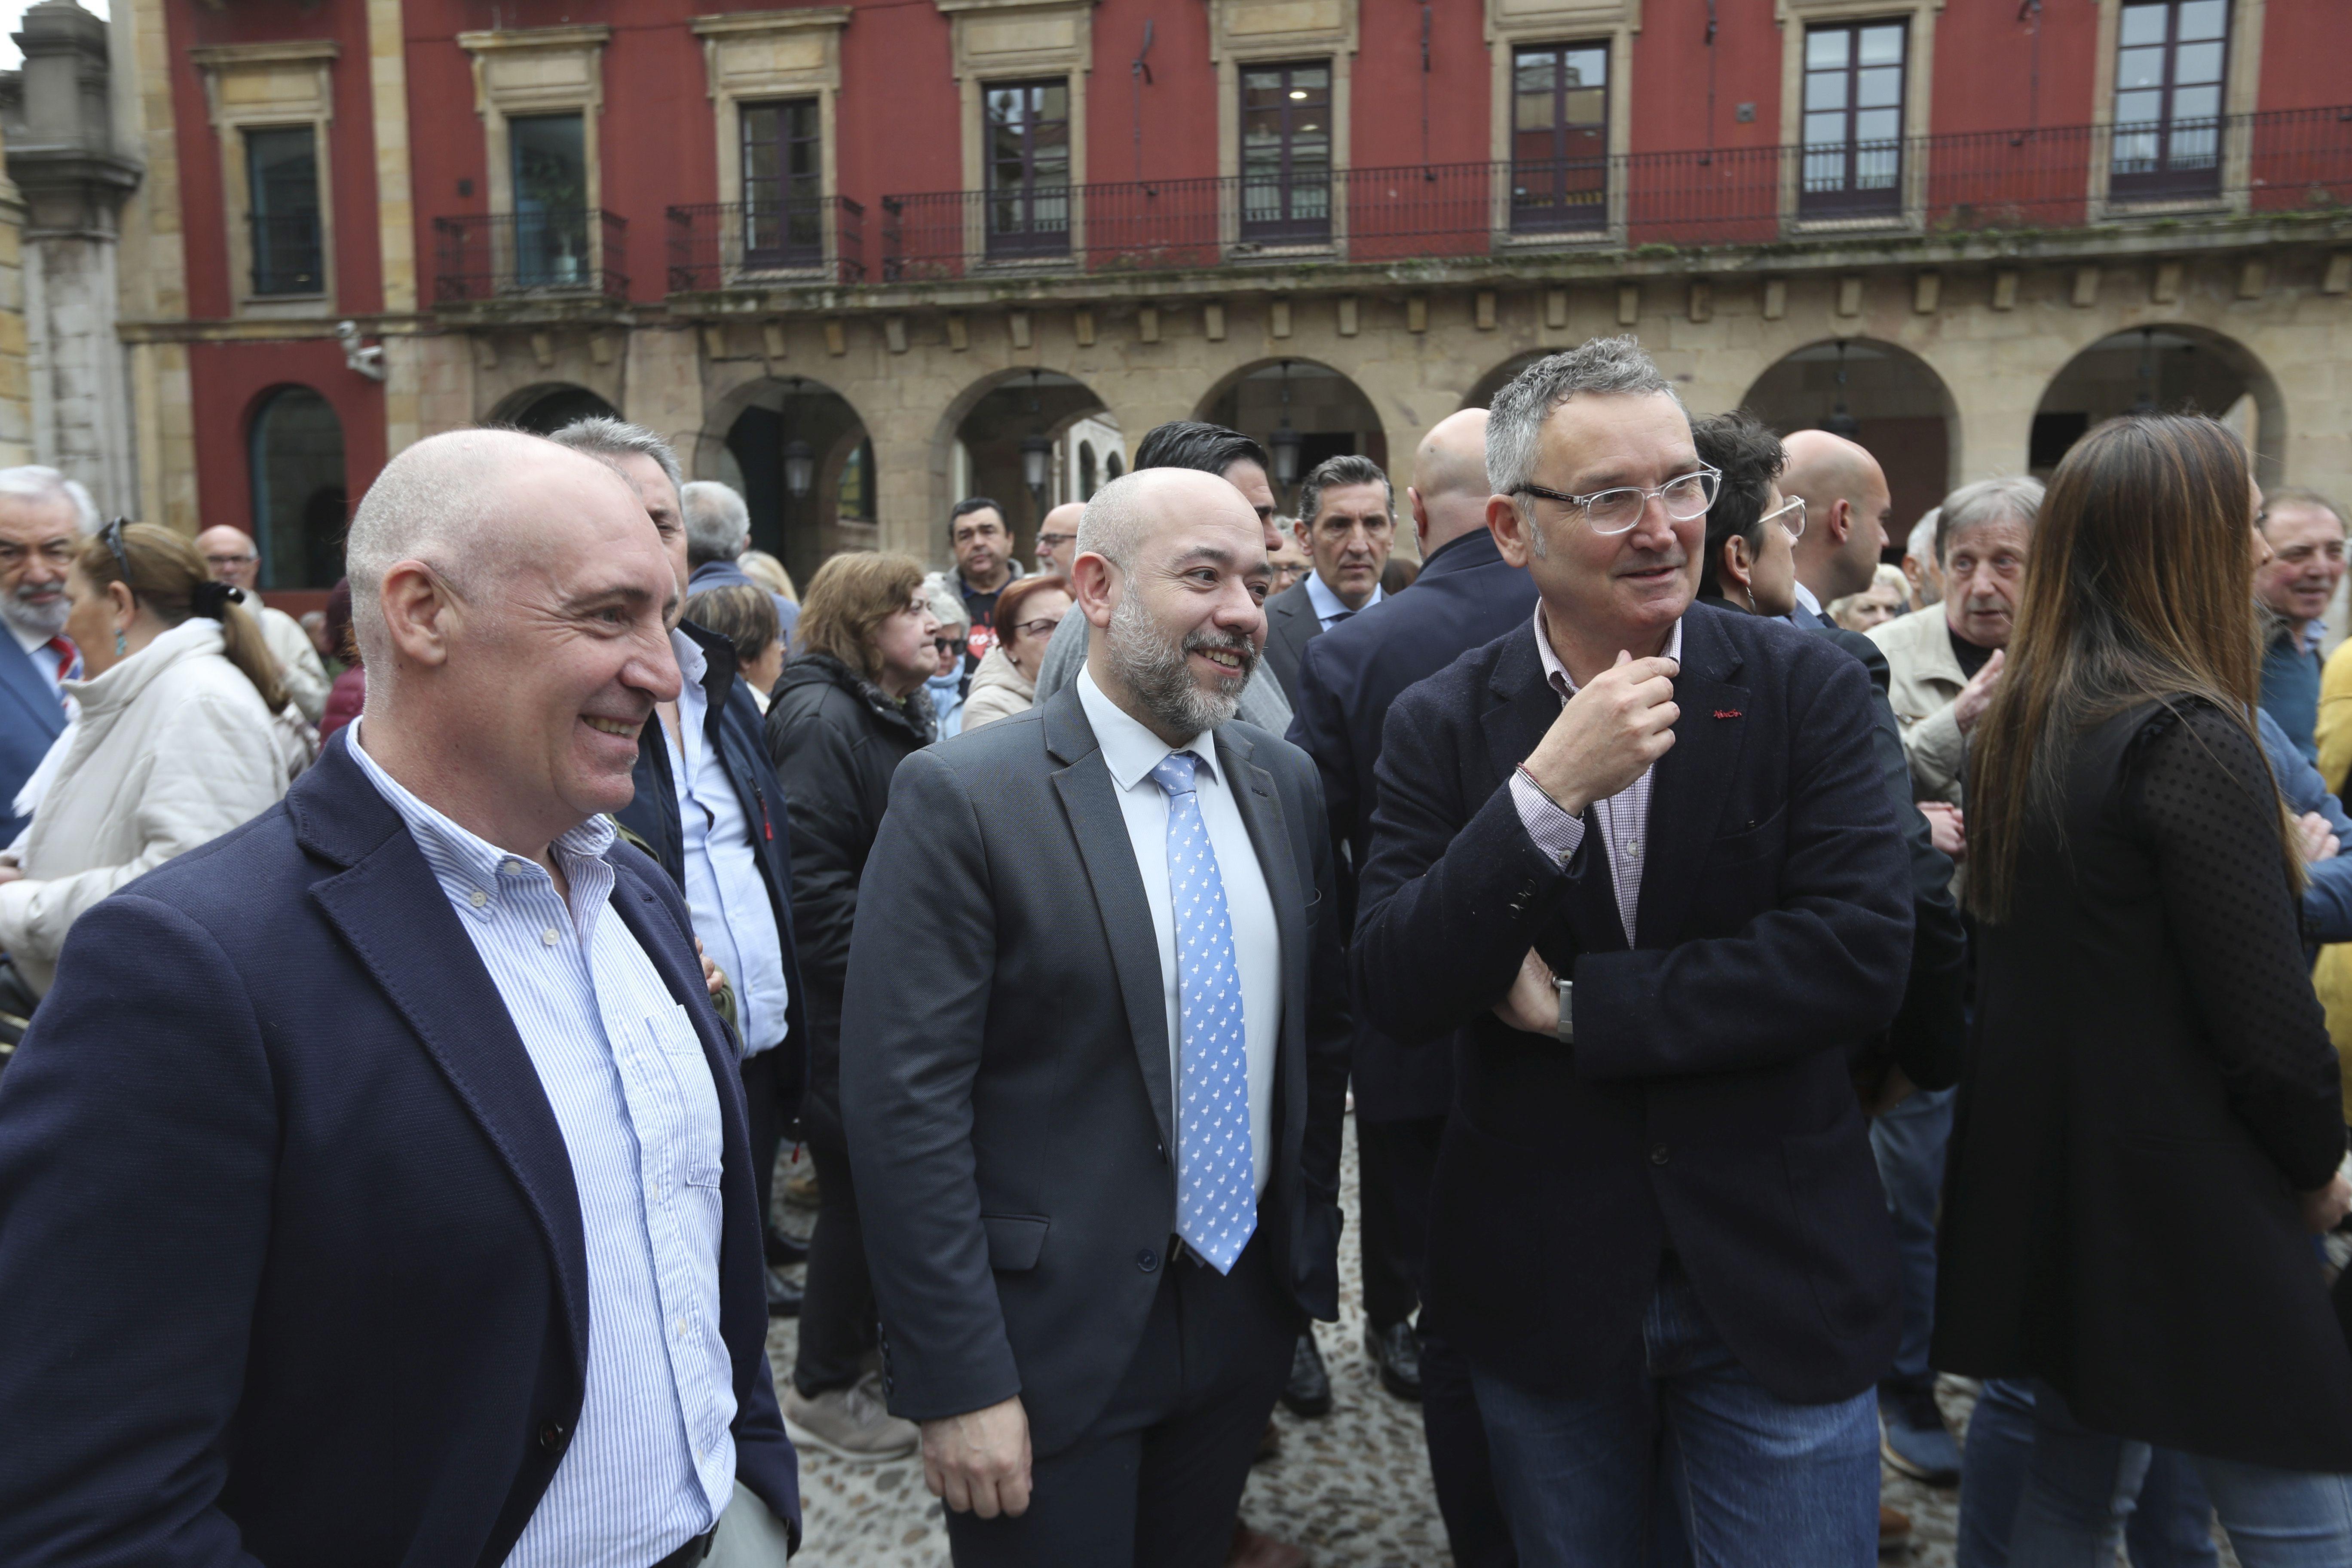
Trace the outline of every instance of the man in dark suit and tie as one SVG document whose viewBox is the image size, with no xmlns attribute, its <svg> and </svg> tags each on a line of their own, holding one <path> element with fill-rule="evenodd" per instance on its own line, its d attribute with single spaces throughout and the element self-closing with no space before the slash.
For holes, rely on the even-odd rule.
<svg viewBox="0 0 2352 1568">
<path fill-rule="evenodd" d="M 740 1563 L 779 1568 L 798 1529 L 796 1472 L 766 1360 L 761 1226 L 733 1044 L 709 1001 L 683 896 L 652 859 L 619 842 L 604 814 L 628 804 L 642 725 L 680 686 L 663 617 L 678 591 L 667 556 L 635 491 L 598 461 L 520 432 L 463 431 L 416 443 L 388 464 L 357 510 L 348 544 L 356 635 L 371 675 L 365 710 L 273 810 L 126 887 L 80 918 L 0 1098 L 0 1562 L 25 1565 L 508 1564 L 512 1568 L 667 1568 Z"/>
<path fill-rule="evenodd" d="M 1355 870 L 1369 856 L 1381 725 L 1398 695 L 1465 653 L 1527 623 L 1537 595 L 1528 574 L 1503 562 L 1486 521 L 1486 409 L 1467 409 L 1436 425 L 1416 452 L 1409 500 L 1424 565 L 1411 592 L 1382 602 L 1306 646 L 1289 738 L 1317 761 L 1340 870 L 1340 911 L 1351 925 L 1357 893 Z M 1462 1568 L 1507 1568 L 1514 1558 L 1497 1503 L 1466 1364 L 1425 1308 L 1416 1331 L 1410 1323 L 1423 1274 L 1430 1188 L 1454 1082 L 1450 1050 L 1393 1040 L 1367 1016 L 1359 1016 L 1350 1059 L 1361 1176 L 1359 1241 L 1372 1352 L 1393 1387 L 1404 1358 L 1413 1356 L 1433 1477 L 1454 1556 Z"/>
<path fill-rule="evenodd" d="M 1911 927 L 1905 851 L 1874 760 L 1866 677 L 1852 658 L 1780 624 L 1692 602 L 1716 472 L 1700 462 L 1674 389 L 1631 339 L 1599 340 L 1531 365 L 1494 400 L 1487 433 L 1491 524 L 1505 560 L 1529 571 L 1540 597 L 1530 621 L 1407 691 L 1390 711 L 1351 963 L 1360 1002 L 1406 1039 L 1458 1036 L 1460 1080 L 1439 1163 L 1430 1247 L 1431 1307 L 1468 1357 L 1516 1548 L 1528 1568 L 1641 1563 L 1654 1506 L 1675 1508 L 1697 1563 L 1860 1568 L 1876 1561 L 1878 1467 L 1871 1388 L 1892 1359 L 1901 1321 L 1895 1246 L 1846 1057 L 1891 1021 L 1903 996 Z M 1657 1468 L 1663 1433 L 1677 1463 Z"/>
<path fill-rule="evenodd" d="M 1349 1032 L 1330 848 L 1311 762 L 1286 742 L 1231 717 L 1258 656 L 1268 566 L 1258 521 L 1233 485 L 1189 469 L 1143 469 L 1111 482 L 1089 501 L 1073 576 L 1092 641 L 1078 681 L 1031 712 L 917 752 L 901 764 L 865 879 L 844 1006 L 843 1105 L 883 1325 L 886 1383 L 893 1413 L 921 1423 L 926 1480 L 945 1501 L 956 1563 L 1213 1568 L 1223 1562 L 1248 1468 L 1307 1317 L 1337 1316 L 1337 1188 Z"/>
<path fill-rule="evenodd" d="M 1393 490 L 1385 471 L 1367 458 L 1343 454 L 1318 464 L 1301 484 L 1296 537 L 1313 563 L 1312 570 L 1297 584 L 1267 600 L 1265 658 L 1295 707 L 1301 656 L 1310 641 L 1384 599 L 1381 579 L 1394 539 Z"/>
<path fill-rule="evenodd" d="M 60 682 L 81 677 L 80 655 L 63 633 L 69 607 L 65 592 L 67 572 L 82 541 L 99 523 L 87 490 L 50 468 L 27 466 L 0 471 L 0 616 L 9 635 L 0 637 L 0 844 L 13 841 L 26 824 L 14 813 L 13 803 L 61 731 L 68 717 Z"/>
</svg>

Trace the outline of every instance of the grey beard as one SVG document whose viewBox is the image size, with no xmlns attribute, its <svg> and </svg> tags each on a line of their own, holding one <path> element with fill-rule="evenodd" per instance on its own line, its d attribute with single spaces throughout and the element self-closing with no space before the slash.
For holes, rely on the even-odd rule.
<svg viewBox="0 0 2352 1568">
<path fill-rule="evenodd" d="M 44 642 L 63 633 L 71 610 L 70 600 L 61 593 L 47 605 L 37 605 L 20 600 L 15 593 L 0 595 L 0 620 L 4 620 L 13 628 L 27 636 L 37 635 Z"/>
<path fill-rule="evenodd" d="M 1162 731 L 1188 736 L 1213 730 L 1234 719 L 1244 689 L 1259 656 L 1244 638 L 1239 646 L 1199 628 L 1177 641 L 1165 637 L 1145 611 L 1138 595 L 1130 592 L 1122 597 L 1107 629 L 1106 645 L 1118 676 Z M 1237 651 L 1242 658 L 1242 670 L 1233 677 L 1219 677 L 1214 692 L 1202 690 L 1187 661 L 1190 651 L 1212 647 Z"/>
</svg>

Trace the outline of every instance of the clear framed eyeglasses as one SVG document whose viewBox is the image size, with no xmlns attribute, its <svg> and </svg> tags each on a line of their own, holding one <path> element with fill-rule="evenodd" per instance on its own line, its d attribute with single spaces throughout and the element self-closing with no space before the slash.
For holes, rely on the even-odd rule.
<svg viewBox="0 0 2352 1568">
<path fill-rule="evenodd" d="M 1652 489 L 1636 487 L 1615 488 L 1581 495 L 1570 495 L 1529 483 L 1517 487 L 1517 492 L 1558 502 L 1574 512 L 1580 511 L 1587 524 L 1601 535 L 1621 534 L 1637 526 L 1652 497 L 1658 499 L 1670 519 L 1685 521 L 1704 516 L 1713 502 L 1721 480 L 1719 469 L 1701 468 Z"/>
<path fill-rule="evenodd" d="M 1806 504 L 1802 497 L 1789 497 L 1781 506 L 1764 515 L 1759 522 L 1779 522 L 1792 542 L 1801 539 L 1806 528 L 1807 517 Z"/>
</svg>

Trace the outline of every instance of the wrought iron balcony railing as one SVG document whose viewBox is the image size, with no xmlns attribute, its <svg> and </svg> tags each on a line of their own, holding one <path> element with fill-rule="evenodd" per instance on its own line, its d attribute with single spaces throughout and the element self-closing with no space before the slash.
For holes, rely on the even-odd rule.
<svg viewBox="0 0 2352 1568">
<path fill-rule="evenodd" d="M 668 291 L 698 291 L 762 281 L 798 282 L 819 280 L 848 285 L 865 280 L 864 206 L 845 197 L 670 206 L 667 210 L 669 245 Z"/>
<path fill-rule="evenodd" d="M 2270 112 L 2154 126 L 2083 126 L 1942 134 L 1875 142 L 1635 153 L 1600 157 L 1102 184 L 1024 190 L 885 195 L 881 200 L 881 279 L 889 282 L 1021 273 L 1150 271 L 1207 268 L 1244 260 L 1387 260 L 1507 256 L 1523 249 L 1759 245 L 1853 231 L 1934 232 L 2070 228 L 2203 212 L 2254 216 L 2337 207 L 2352 202 L 2352 107 Z"/>
<path fill-rule="evenodd" d="M 287 214 L 249 214 L 247 222 L 251 248 L 251 287 L 255 296 L 310 295 L 325 291 L 321 222 L 317 212 L 297 212 Z"/>
<path fill-rule="evenodd" d="M 502 298 L 587 296 L 624 301 L 628 295 L 625 220 L 615 214 L 593 208 L 436 218 L 436 300 L 442 303 L 480 302 Z"/>
</svg>

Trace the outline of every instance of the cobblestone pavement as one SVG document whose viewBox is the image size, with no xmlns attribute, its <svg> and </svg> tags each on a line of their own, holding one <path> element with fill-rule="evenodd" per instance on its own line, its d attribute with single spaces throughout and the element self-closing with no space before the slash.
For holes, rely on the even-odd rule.
<svg viewBox="0 0 2352 1568">
<path fill-rule="evenodd" d="M 1277 1409 L 1282 1453 L 1255 1468 L 1244 1498 L 1242 1517 L 1255 1528 L 1306 1548 L 1315 1568 L 1452 1568 L 1429 1477 L 1418 1408 L 1382 1391 L 1364 1347 L 1359 1262 L 1352 1229 L 1342 1244 L 1342 1322 L 1316 1328 L 1334 1386 L 1335 1408 L 1326 1418 L 1307 1422 Z M 795 1561 L 805 1568 L 949 1568 L 941 1505 L 925 1489 L 919 1461 L 856 1465 L 816 1452 L 801 1455 L 806 1545 Z M 1958 1491 L 1927 1488 L 1887 1469 L 1882 1496 L 1914 1520 L 1915 1540 L 1905 1568 L 1952 1568 Z M 779 1319 L 771 1329 L 770 1353 L 780 1378 L 788 1373 L 796 1343 L 796 1322 Z M 1938 1393 L 1948 1415 L 1963 1430 L 1972 1400 L 1967 1386 L 1947 1379 Z M 1342 1201 L 1349 1215 L 1356 1215 L 1356 1142 L 1351 1120 L 1345 1145 Z M 782 1215 L 787 1227 L 804 1234 L 814 1215 L 788 1207 Z M 2223 1568 L 2237 1568 L 2224 1547 Z"/>
</svg>

